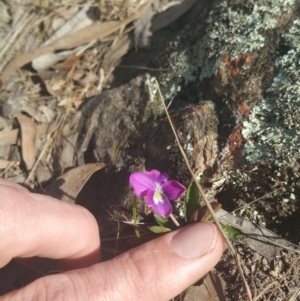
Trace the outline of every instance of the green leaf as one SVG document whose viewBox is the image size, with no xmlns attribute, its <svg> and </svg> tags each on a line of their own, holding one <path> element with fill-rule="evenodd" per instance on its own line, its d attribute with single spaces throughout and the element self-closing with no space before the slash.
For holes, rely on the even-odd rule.
<svg viewBox="0 0 300 301">
<path fill-rule="evenodd" d="M 154 233 L 159 234 L 161 234 L 166 233 L 171 231 L 171 229 L 161 226 L 149 226 L 148 229 Z"/>
<path fill-rule="evenodd" d="M 191 219 L 194 212 L 200 208 L 199 195 L 198 187 L 194 181 L 192 181 L 189 185 L 186 192 L 185 199 L 185 203 L 184 201 L 185 207 L 185 221 L 187 222 L 191 222 Z"/>
<path fill-rule="evenodd" d="M 173 222 L 169 217 L 168 219 L 163 217 L 156 214 L 154 214 L 154 217 L 158 225 L 162 226 L 163 227 L 168 228 L 172 230 L 173 230 L 177 229 L 176 225 Z"/>
<path fill-rule="evenodd" d="M 240 230 L 232 226 L 226 225 L 222 225 L 222 228 L 223 230 L 230 240 L 232 240 L 236 241 L 241 240 L 245 237 L 243 232 Z"/>
<path fill-rule="evenodd" d="M 170 223 L 169 219 L 167 219 L 163 217 L 156 214 L 154 214 L 154 217 L 156 221 L 159 225 L 164 227 L 168 227 L 168 226 Z"/>
</svg>

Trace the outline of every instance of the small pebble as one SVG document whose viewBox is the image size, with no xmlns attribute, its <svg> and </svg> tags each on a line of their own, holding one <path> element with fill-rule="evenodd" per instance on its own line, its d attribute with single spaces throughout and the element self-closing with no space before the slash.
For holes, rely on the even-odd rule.
<svg viewBox="0 0 300 301">
<path fill-rule="evenodd" d="M 255 261 L 259 260 L 260 256 L 256 251 L 253 255 L 251 260 L 253 261 L 251 262 L 257 262 Z"/>
<path fill-rule="evenodd" d="M 273 270 L 269 272 L 269 275 L 275 278 L 279 277 L 278 276 L 278 272 L 277 272 Z"/>
</svg>

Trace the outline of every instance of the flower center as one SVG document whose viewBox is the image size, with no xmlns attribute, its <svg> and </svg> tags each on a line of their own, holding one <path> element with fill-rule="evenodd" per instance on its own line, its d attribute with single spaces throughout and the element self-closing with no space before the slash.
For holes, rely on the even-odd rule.
<svg viewBox="0 0 300 301">
<path fill-rule="evenodd" d="M 161 203 L 164 201 L 164 194 L 161 188 L 161 186 L 158 186 L 155 191 L 153 197 L 153 199 L 156 204 Z"/>
</svg>

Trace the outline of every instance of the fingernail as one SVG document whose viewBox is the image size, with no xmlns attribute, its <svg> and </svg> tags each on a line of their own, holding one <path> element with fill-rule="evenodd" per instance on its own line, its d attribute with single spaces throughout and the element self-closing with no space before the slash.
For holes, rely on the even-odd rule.
<svg viewBox="0 0 300 301">
<path fill-rule="evenodd" d="M 178 255 L 182 257 L 191 258 L 195 258 L 203 255 L 210 251 L 214 247 L 216 240 L 217 232 L 216 228 L 213 224 L 205 222 L 200 222 L 186 227 L 179 231 L 171 238 L 170 245 L 172 251 Z"/>
</svg>

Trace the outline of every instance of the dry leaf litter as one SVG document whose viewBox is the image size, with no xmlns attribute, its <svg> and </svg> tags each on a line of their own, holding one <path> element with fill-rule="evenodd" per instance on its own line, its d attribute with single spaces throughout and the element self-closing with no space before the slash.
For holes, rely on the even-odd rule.
<svg viewBox="0 0 300 301">
<path fill-rule="evenodd" d="M 63 198 L 62 192 L 71 192 L 64 201 L 73 202 L 86 182 L 95 171 L 104 168 L 104 163 L 86 164 L 82 154 L 86 150 L 99 122 L 106 126 L 105 118 L 99 121 L 99 115 L 104 110 L 112 112 L 117 108 L 107 103 L 105 107 L 100 104 L 94 116 L 89 109 L 80 109 L 87 99 L 100 94 L 104 90 L 109 91 L 110 85 L 114 77 L 113 72 L 120 62 L 120 59 L 132 49 L 147 48 L 152 34 L 160 29 L 170 25 L 193 6 L 198 1 L 192 0 L 175 0 L 73 1 L 64 0 L 53 3 L 45 1 L 0 1 L 0 71 L 1 99 L 0 136 L 0 166 L 2 178 L 25 185 L 29 188 Z M 252 246 L 250 237 L 247 244 L 235 243 L 238 255 L 241 259 L 244 273 L 256 300 L 296 300 L 299 295 L 299 254 L 289 242 L 274 236 L 273 241 L 278 241 L 278 247 L 266 248 L 267 243 Z M 213 104 L 208 102 L 196 110 L 179 116 L 178 127 L 183 134 L 181 138 L 187 152 L 197 145 L 197 149 L 189 154 L 192 163 L 194 161 L 195 172 L 201 174 L 206 168 L 213 168 L 217 154 L 216 130 L 209 128 L 209 133 L 203 141 L 200 135 L 208 130 L 197 123 L 197 118 L 210 120 L 215 118 Z M 204 283 L 191 287 L 183 298 L 187 301 L 192 300 L 201 296 L 201 300 L 247 300 L 233 261 L 225 251 L 224 258 L 212 272 L 205 277 Z M 160 164 L 164 164 L 164 156 L 173 163 L 173 172 L 183 170 L 184 164 L 178 158 L 175 145 L 169 129 L 158 122 L 155 126 L 169 138 L 163 141 L 153 135 L 148 145 L 138 146 L 152 151 L 152 156 L 156 156 L 162 148 L 169 151 L 163 153 Z M 17 263 L 13 263 L 1 274 L 2 294 L 39 276 L 28 272 L 28 266 L 21 269 Z M 162 110 L 151 100 L 151 85 L 149 81 L 145 89 L 150 100 L 145 107 L 144 117 L 149 111 Z M 115 149 L 127 143 L 123 140 L 109 148 L 110 161 L 118 165 L 120 159 L 114 154 Z M 82 121 L 82 114 L 87 114 L 86 133 L 85 137 L 80 137 L 77 125 Z M 141 86 L 141 78 L 122 88 L 126 99 L 126 90 Z M 222 191 L 222 180 L 215 177 L 215 186 L 208 194 Z M 271 234 L 259 226 L 254 230 L 250 229 L 251 234 L 259 232 L 265 239 Z M 108 102 L 119 101 L 117 95 L 121 91 L 117 89 L 112 94 L 107 93 Z M 101 142 L 95 155 L 100 161 L 105 155 L 100 150 L 106 146 Z M 35 267 L 41 274 L 50 272 L 44 263 Z M 230 215 L 229 223 L 241 226 L 241 221 Z M 141 94 L 136 100 L 136 104 L 145 95 L 137 89 L 135 95 Z M 182 123 L 185 119 L 194 121 L 197 126 Z M 138 114 L 140 109 L 138 105 L 132 106 Z M 135 132 L 128 127 L 128 137 Z M 119 106 L 115 114 L 124 113 Z M 147 117 L 141 124 L 147 124 Z M 105 91 L 100 98 L 105 99 Z M 163 69 L 165 64 L 158 67 Z M 195 141 L 202 141 L 198 145 Z M 45 191 L 46 184 L 50 184 Z"/>
</svg>

